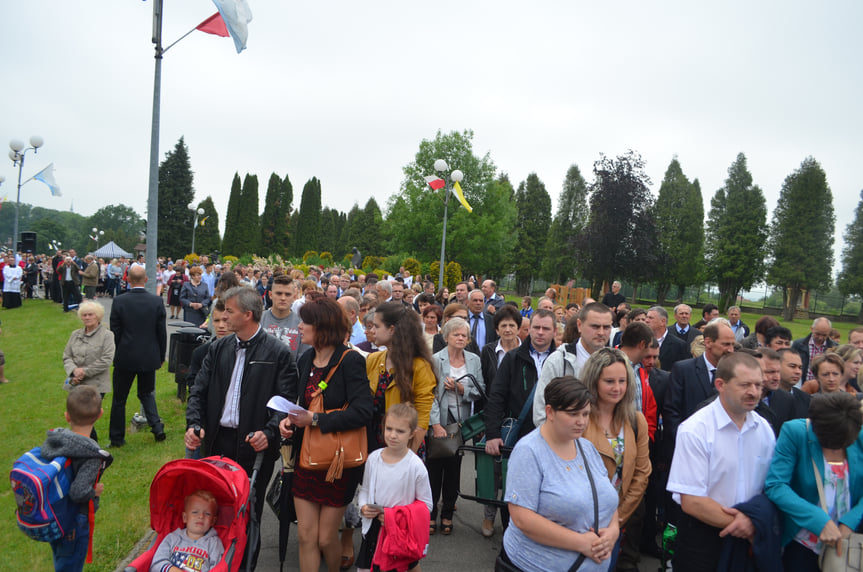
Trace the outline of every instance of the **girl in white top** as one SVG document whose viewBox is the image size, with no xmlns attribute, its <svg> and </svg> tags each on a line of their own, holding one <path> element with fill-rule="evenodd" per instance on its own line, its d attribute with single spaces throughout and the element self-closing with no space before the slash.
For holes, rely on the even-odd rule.
<svg viewBox="0 0 863 572">
<path fill-rule="evenodd" d="M 370 570 L 380 526 L 384 520 L 383 508 L 409 505 L 418 500 L 426 504 L 430 512 L 432 505 L 431 489 L 427 471 L 421 460 L 409 447 L 410 439 L 418 425 L 418 416 L 413 406 L 407 403 L 400 403 L 390 407 L 384 418 L 384 437 L 387 447 L 371 452 L 366 464 L 362 486 L 359 491 L 358 500 L 362 522 L 363 541 L 357 561 L 358 571 Z M 420 568 L 418 563 L 409 570 L 419 572 Z"/>
</svg>

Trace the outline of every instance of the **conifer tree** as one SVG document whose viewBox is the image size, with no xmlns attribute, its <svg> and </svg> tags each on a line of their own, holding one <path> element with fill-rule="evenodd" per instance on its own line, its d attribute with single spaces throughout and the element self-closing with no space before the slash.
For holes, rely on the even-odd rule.
<svg viewBox="0 0 863 572">
<path fill-rule="evenodd" d="M 521 182 L 516 193 L 515 198 L 517 216 L 515 225 L 516 239 L 512 260 L 516 279 L 516 290 L 519 295 L 529 295 L 531 278 L 539 272 L 547 241 L 548 231 L 551 221 L 551 200 L 543 182 L 539 179 L 536 173 L 530 173 L 526 180 Z"/>
<path fill-rule="evenodd" d="M 183 257 L 191 246 L 191 235 L 194 215 L 188 207 L 194 200 L 193 177 L 187 148 L 184 142 L 184 138 L 180 137 L 173 150 L 167 152 L 164 160 L 159 166 L 158 211 L 158 231 L 157 235 L 158 255 L 170 256 L 176 259 Z"/>
<path fill-rule="evenodd" d="M 567 171 L 559 198 L 557 211 L 548 234 L 548 240 L 541 272 L 545 278 L 556 283 L 562 283 L 565 279 L 574 277 L 576 266 L 576 258 L 573 254 L 576 240 L 588 223 L 589 208 L 587 199 L 588 187 L 577 166 L 573 163 Z"/>
<path fill-rule="evenodd" d="M 657 304 L 663 305 L 671 286 L 677 286 L 676 299 L 681 300 L 686 286 L 697 283 L 700 277 L 703 264 L 704 232 L 704 208 L 698 180 L 691 182 L 683 172 L 676 156 L 668 166 L 653 211 L 657 231 L 658 247 L 656 271 L 657 289 Z"/>
<path fill-rule="evenodd" d="M 717 283 L 719 290 L 719 308 L 721 313 L 725 313 L 728 307 L 734 304 L 740 292 L 749 288 L 763 278 L 765 250 L 768 235 L 765 198 L 760 188 L 753 184 L 752 176 L 747 167 L 745 154 L 740 153 L 730 167 L 724 187 L 717 190 L 711 201 L 711 208 L 708 216 L 705 249 L 708 278 Z"/>
<path fill-rule="evenodd" d="M 288 256 L 290 249 L 290 243 L 292 231 L 291 222 L 293 195 L 293 190 L 292 183 L 286 173 L 281 185 L 280 211 L 274 233 L 276 238 L 275 251 L 284 256 Z"/>
<path fill-rule="evenodd" d="M 242 255 L 240 240 L 242 189 L 240 176 L 235 172 L 231 187 L 227 209 L 225 223 L 225 230 L 222 242 L 222 254 L 238 256 Z"/>
<path fill-rule="evenodd" d="M 260 249 L 260 240 L 261 232 L 260 228 L 258 180 L 256 175 L 246 174 L 241 192 L 239 242 L 241 254 L 257 254 Z"/>
<path fill-rule="evenodd" d="M 196 250 L 201 254 L 210 254 L 221 250 L 221 241 L 219 227 L 219 216 L 211 197 L 207 196 L 197 207 L 204 209 L 204 214 L 199 216 L 199 221 L 195 236 L 196 242 Z"/>
<path fill-rule="evenodd" d="M 863 296 L 863 190 L 860 191 L 860 200 L 856 208 L 854 220 L 847 226 L 844 235 L 845 245 L 842 255 L 842 262 L 843 266 L 838 278 L 838 286 L 841 293 L 846 296 L 852 295 Z M 863 303 L 858 316 L 858 322 L 863 323 Z"/>
<path fill-rule="evenodd" d="M 261 250 L 260 254 L 264 255 L 279 252 L 279 246 L 280 239 L 278 235 L 279 229 L 279 220 L 283 210 L 281 203 L 282 199 L 282 182 L 280 178 L 276 173 L 272 173 L 269 179 L 265 199 L 265 203 L 263 212 L 261 216 L 261 239 L 260 237 Z"/>
<path fill-rule="evenodd" d="M 802 290 L 815 290 L 828 288 L 831 283 L 835 219 L 832 193 L 827 183 L 826 174 L 814 158 L 808 157 L 803 161 L 798 169 L 786 177 L 782 187 L 776 208 L 773 213 L 768 249 L 771 260 L 767 275 L 768 284 L 784 287 L 785 297 L 784 320 L 792 320 Z"/>
<path fill-rule="evenodd" d="M 320 237 L 322 212 L 321 197 L 321 183 L 315 176 L 304 184 L 294 238 L 295 248 L 294 252 L 295 256 L 301 256 L 306 252 L 312 250 L 318 251 Z"/>
</svg>

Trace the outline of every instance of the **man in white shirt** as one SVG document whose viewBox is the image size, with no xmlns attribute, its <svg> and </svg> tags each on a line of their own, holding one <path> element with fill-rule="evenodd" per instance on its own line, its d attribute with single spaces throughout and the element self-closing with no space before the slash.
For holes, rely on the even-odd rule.
<svg viewBox="0 0 863 572">
<path fill-rule="evenodd" d="M 679 426 L 667 488 L 683 511 L 678 526 L 679 535 L 673 560 L 674 570 L 715 570 L 722 546 L 722 537 L 731 536 L 752 541 L 754 537 L 753 523 L 747 516 L 733 507 L 761 493 L 775 445 L 773 430 L 765 419 L 754 412 L 762 393 L 763 375 L 760 363 L 753 356 L 743 353 L 731 353 L 721 359 L 716 372 L 715 385 L 720 397 L 697 411 Z"/>
</svg>

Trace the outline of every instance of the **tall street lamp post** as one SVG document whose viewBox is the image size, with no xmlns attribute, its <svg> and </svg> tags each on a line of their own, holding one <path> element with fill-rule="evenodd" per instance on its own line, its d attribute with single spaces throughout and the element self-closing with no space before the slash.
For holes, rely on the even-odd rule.
<svg viewBox="0 0 863 572">
<path fill-rule="evenodd" d="M 451 191 L 452 183 L 460 182 L 463 178 L 463 173 L 459 170 L 454 170 L 448 177 L 445 172 L 450 168 L 444 159 L 437 159 L 434 164 L 434 169 L 440 173 L 445 182 L 444 190 L 445 198 L 444 197 L 445 208 L 443 222 L 442 240 L 441 249 L 438 288 L 442 290 L 444 283 L 444 267 L 448 209 L 448 202 Z"/>
<path fill-rule="evenodd" d="M 15 139 L 11 140 L 9 144 L 10 148 L 9 157 L 13 162 L 13 166 L 17 166 L 19 171 L 18 176 L 17 195 L 15 207 L 15 217 L 13 231 L 13 248 L 15 248 L 18 242 L 19 214 L 20 194 L 22 183 L 22 171 L 27 151 L 33 150 L 35 154 L 44 143 L 43 137 L 36 135 L 32 135 L 29 141 L 31 146 L 26 148 L 22 141 Z"/>
<path fill-rule="evenodd" d="M 194 214 L 194 219 L 192 239 L 192 244 L 191 253 L 195 254 L 195 236 L 196 230 L 198 223 L 198 217 L 204 214 L 205 212 L 203 208 L 196 208 L 193 204 L 189 204 L 188 207 Z"/>
</svg>

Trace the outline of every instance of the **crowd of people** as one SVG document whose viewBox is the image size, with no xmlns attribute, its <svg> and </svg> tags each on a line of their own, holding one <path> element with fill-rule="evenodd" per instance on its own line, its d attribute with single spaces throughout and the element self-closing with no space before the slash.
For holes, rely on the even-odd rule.
<svg viewBox="0 0 863 572">
<path fill-rule="evenodd" d="M 642 554 L 664 557 L 656 538 L 667 525 L 678 531 L 672 565 L 679 570 L 737 570 L 751 562 L 766 570 L 817 570 L 819 553 L 832 550 L 859 527 L 863 514 L 857 473 L 862 454 L 859 375 L 863 356 L 863 328 L 854 328 L 843 346 L 832 340 L 830 320 L 816 318 L 807 337 L 797 340 L 772 317 L 761 317 L 751 330 L 734 306 L 721 318 L 715 305 L 705 305 L 701 323 L 691 324 L 692 308 L 679 303 L 671 319 L 665 308 L 630 309 L 615 282 L 601 302 L 560 305 L 552 288 L 535 305 L 529 296 L 519 305 L 504 300 L 493 280 L 459 282 L 452 293 L 402 269 L 395 277 L 331 269 L 259 268 L 214 264 L 204 258 L 198 265 L 160 261 L 158 308 L 144 298 L 144 266 L 133 262 L 119 275 L 121 287 L 140 292 L 140 298 L 125 294 L 115 300 L 108 331 L 102 323 L 101 305 L 86 301 L 77 306 L 83 327 L 73 332 L 63 358 L 70 385 L 92 385 L 102 397 L 112 389 L 110 446 L 124 446 L 124 404 L 135 374 L 142 405 L 152 397 L 150 378 L 165 358 L 165 310 L 216 333 L 193 357 L 184 441 L 190 455 L 224 454 L 251 472 L 258 452 L 264 454 L 256 495 L 259 515 L 281 444 L 290 443 L 298 459 L 293 481 L 301 570 L 369 568 L 380 565 L 375 539 L 387 532 L 389 507 L 414 505 L 428 517 L 428 534 L 456 535 L 453 517 L 461 476 L 460 457 L 442 445 L 465 419 L 481 411 L 486 430 L 477 441 L 489 456 L 509 456 L 503 508 L 486 505 L 481 526 L 484 537 L 503 532 L 503 547 L 494 566 L 499 570 L 589 570 L 637 570 Z M 358 464 L 327 471 L 302 455 L 312 435 L 344 434 L 363 429 L 368 454 Z M 301 408 L 288 415 L 267 408 L 268 399 L 278 394 Z M 84 273 L 71 252 L 54 275 L 65 278 Z M 166 437 L 154 403 L 145 413 L 157 441 Z M 121 364 L 144 338 L 154 354 Z M 360 527 L 364 537 L 356 555 L 351 532 Z M 249 546 L 247 555 L 254 567 L 260 546 Z M 111 388 L 107 370 L 115 364 Z"/>
</svg>

